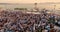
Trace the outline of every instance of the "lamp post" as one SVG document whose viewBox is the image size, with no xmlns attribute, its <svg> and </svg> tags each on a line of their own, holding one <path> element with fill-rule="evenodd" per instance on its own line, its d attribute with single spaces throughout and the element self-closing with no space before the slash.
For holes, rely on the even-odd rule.
<svg viewBox="0 0 60 32">
<path fill-rule="evenodd" d="M 55 14 L 56 6 L 57 5 L 54 5 L 53 13 L 54 12 Z"/>
<path fill-rule="evenodd" d="M 56 5 L 54 5 L 54 11 L 56 9 Z"/>
</svg>

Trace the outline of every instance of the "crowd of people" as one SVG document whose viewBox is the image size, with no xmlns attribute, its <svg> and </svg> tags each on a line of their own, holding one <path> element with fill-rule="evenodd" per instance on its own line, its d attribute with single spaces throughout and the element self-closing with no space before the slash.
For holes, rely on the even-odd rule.
<svg viewBox="0 0 60 32">
<path fill-rule="evenodd" d="M 55 24 L 56 21 L 60 21 L 59 18 L 60 20 L 60 16 L 58 16 L 54 14 L 50 14 L 43 12 L 40 14 L 32 14 L 24 13 L 17 11 L 1 11 L 0 14 L 0 32 L 59 32 L 59 30 L 54 28 Z"/>
</svg>

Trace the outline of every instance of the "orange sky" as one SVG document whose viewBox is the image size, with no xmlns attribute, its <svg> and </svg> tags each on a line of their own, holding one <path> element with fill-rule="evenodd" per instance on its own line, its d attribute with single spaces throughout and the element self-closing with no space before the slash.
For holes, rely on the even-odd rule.
<svg viewBox="0 0 60 32">
<path fill-rule="evenodd" d="M 39 3 L 50 2 L 60 2 L 60 0 L 0 0 L 0 3 L 35 3 L 35 2 Z"/>
</svg>

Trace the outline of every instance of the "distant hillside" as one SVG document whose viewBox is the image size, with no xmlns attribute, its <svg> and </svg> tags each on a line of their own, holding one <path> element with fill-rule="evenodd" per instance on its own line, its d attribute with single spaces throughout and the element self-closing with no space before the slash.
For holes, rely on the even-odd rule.
<svg viewBox="0 0 60 32">
<path fill-rule="evenodd" d="M 0 3 L 0 5 L 14 5 L 25 4 L 35 4 L 33 3 Z M 46 2 L 44 3 L 37 3 L 40 4 L 60 4 L 60 2 L 55 3 L 53 2 Z"/>
<path fill-rule="evenodd" d="M 17 5 L 19 3 L 0 3 L 0 5 Z"/>
<path fill-rule="evenodd" d="M 55 3 L 53 2 L 46 2 L 44 3 L 39 3 L 42 4 L 60 4 L 60 2 Z"/>
</svg>

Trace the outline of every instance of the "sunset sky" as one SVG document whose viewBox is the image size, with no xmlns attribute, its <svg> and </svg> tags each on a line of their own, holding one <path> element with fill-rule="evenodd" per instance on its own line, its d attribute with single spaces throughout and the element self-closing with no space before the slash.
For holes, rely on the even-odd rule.
<svg viewBox="0 0 60 32">
<path fill-rule="evenodd" d="M 34 2 L 40 3 L 51 2 L 60 2 L 60 0 L 0 0 L 0 3 L 36 3 Z"/>
</svg>

